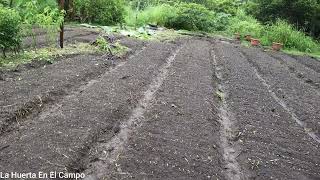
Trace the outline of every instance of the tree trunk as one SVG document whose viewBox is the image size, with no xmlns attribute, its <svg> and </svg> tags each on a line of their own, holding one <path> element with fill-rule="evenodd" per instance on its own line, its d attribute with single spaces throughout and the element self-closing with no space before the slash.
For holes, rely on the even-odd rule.
<svg viewBox="0 0 320 180">
<path fill-rule="evenodd" d="M 63 48 L 64 46 L 64 22 L 62 22 L 60 29 L 60 47 Z M 60 0 L 59 3 L 60 10 L 64 10 L 65 0 Z"/>
<path fill-rule="evenodd" d="M 6 48 L 2 48 L 3 57 L 6 58 Z"/>
</svg>

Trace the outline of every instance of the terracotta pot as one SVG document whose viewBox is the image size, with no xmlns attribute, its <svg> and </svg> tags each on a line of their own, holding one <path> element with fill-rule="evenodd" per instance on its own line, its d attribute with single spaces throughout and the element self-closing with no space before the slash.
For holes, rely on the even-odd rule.
<svg viewBox="0 0 320 180">
<path fill-rule="evenodd" d="M 245 35 L 245 39 L 250 42 L 252 38 L 252 36 L 250 35 Z"/>
<path fill-rule="evenodd" d="M 240 33 L 235 33 L 235 39 L 237 40 L 241 40 L 241 36 Z"/>
<path fill-rule="evenodd" d="M 273 42 L 272 47 L 273 50 L 275 51 L 279 51 L 283 48 L 283 44 L 275 42 Z"/>
<path fill-rule="evenodd" d="M 259 46 L 260 44 L 260 40 L 259 39 L 255 39 L 251 38 L 251 45 L 254 46 Z"/>
</svg>

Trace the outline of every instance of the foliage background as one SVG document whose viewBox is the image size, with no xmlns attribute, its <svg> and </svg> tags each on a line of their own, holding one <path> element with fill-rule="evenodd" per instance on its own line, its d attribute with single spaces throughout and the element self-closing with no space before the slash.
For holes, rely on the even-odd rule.
<svg viewBox="0 0 320 180">
<path fill-rule="evenodd" d="M 320 52 L 320 47 L 318 41 L 320 37 L 320 0 L 66 0 L 66 9 L 68 20 L 91 23 L 102 25 L 125 25 L 132 26 L 137 28 L 149 24 L 162 26 L 175 29 L 183 29 L 193 31 L 203 31 L 213 33 L 222 32 L 231 36 L 235 33 L 250 34 L 255 38 L 259 38 L 263 45 L 271 45 L 273 41 L 283 43 L 286 49 L 291 49 L 306 52 Z M 21 16 L 21 25 L 29 28 L 23 28 L 31 31 L 34 26 L 39 26 L 46 29 L 52 34 L 57 31 L 60 25 L 63 21 L 64 14 L 58 10 L 57 0 L 0 0 L 0 8 L 10 8 Z M 11 38 L 19 39 L 19 35 Z M 32 35 L 32 31 L 28 32 Z"/>
</svg>

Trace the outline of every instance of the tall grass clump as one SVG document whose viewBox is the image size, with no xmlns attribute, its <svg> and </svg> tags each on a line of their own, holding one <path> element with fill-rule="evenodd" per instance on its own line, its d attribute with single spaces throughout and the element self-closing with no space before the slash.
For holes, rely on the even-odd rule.
<svg viewBox="0 0 320 180">
<path fill-rule="evenodd" d="M 20 34 L 20 28 L 21 18 L 17 11 L 7 8 L 1 7 L 0 5 L 0 49 L 2 52 L 4 57 L 6 57 L 6 51 L 11 50 L 17 50 L 20 46 L 21 41 Z"/>
<path fill-rule="evenodd" d="M 27 13 L 25 7 L 28 4 L 26 3 L 34 2 L 32 3 L 36 3 L 38 4 L 37 9 L 38 7 L 38 11 L 41 11 L 47 7 L 54 8 L 56 8 L 58 5 L 57 0 L 14 0 L 12 5 L 13 5 L 14 8 L 19 9 L 19 10 L 21 14 L 21 10 L 23 14 L 26 13 Z"/>
<path fill-rule="evenodd" d="M 127 14 L 125 20 L 126 24 L 130 26 L 141 26 L 147 24 L 153 24 L 170 28 L 187 30 L 194 31 L 203 31 L 207 32 L 220 31 L 225 30 L 228 23 L 228 20 L 231 15 L 222 12 L 216 13 L 213 11 L 211 11 L 204 6 L 200 4 L 192 3 L 177 3 L 172 5 L 168 4 L 161 4 L 154 6 L 150 6 L 140 11 L 136 11 L 128 6 L 127 9 Z"/>
<path fill-rule="evenodd" d="M 231 34 L 235 33 L 239 33 L 244 35 L 249 34 L 254 37 L 261 37 L 264 32 L 264 26 L 260 23 L 253 17 L 249 15 L 246 14 L 243 10 L 239 10 L 236 14 L 236 15 L 229 19 L 229 25 L 227 29 L 228 33 L 232 33 Z"/>
<path fill-rule="evenodd" d="M 294 26 L 285 21 L 280 19 L 275 23 L 270 26 L 266 27 L 266 32 L 264 35 L 264 39 L 266 39 L 269 45 L 273 42 L 279 42 L 284 44 L 284 48 L 289 49 L 297 50 L 299 51 L 311 53 L 312 52 L 320 51 L 320 44 L 313 39 L 309 36 L 293 27 Z"/>
<path fill-rule="evenodd" d="M 125 1 L 123 0 L 74 0 L 75 14 L 77 16 L 81 18 L 79 19 L 83 22 L 95 23 L 103 25 L 114 25 L 123 22 L 125 13 Z"/>
<path fill-rule="evenodd" d="M 160 4 L 162 5 L 152 6 L 146 7 L 144 10 L 140 11 L 136 11 L 129 7 L 126 8 L 127 16 L 126 14 L 125 20 L 126 24 L 130 26 L 141 26 L 147 24 L 152 24 L 162 26 L 168 26 L 169 23 L 171 19 L 173 19 L 176 15 L 176 10 L 174 7 L 167 4 Z"/>
<path fill-rule="evenodd" d="M 202 31 L 211 32 L 213 28 L 215 25 L 215 14 L 204 6 L 199 4 L 193 3 L 182 3 L 176 5 L 177 11 L 177 15 L 172 20 L 170 23 L 171 28 L 180 29 L 195 31 Z"/>
</svg>

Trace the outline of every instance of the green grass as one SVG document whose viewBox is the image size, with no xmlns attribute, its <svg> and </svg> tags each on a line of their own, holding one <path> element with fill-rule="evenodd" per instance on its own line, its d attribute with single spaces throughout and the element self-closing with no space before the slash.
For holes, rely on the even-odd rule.
<svg viewBox="0 0 320 180">
<path fill-rule="evenodd" d="M 317 42 L 309 36 L 305 35 L 305 33 L 294 28 L 293 26 L 282 20 L 278 20 L 276 23 L 265 27 L 265 32 L 262 37 L 262 43 L 266 45 L 268 44 L 269 45 L 273 43 L 271 42 L 276 42 L 283 43 L 284 45 L 284 49 L 291 50 L 297 50 L 303 52 L 310 53 L 314 53 L 320 51 L 320 46 L 319 42 Z"/>
<path fill-rule="evenodd" d="M 175 7 L 164 4 L 161 5 L 148 7 L 142 11 L 136 11 L 129 7 L 126 8 L 126 11 L 125 24 L 129 26 L 136 27 L 142 26 L 148 24 L 153 24 L 161 26 L 165 26 L 168 21 L 173 17 L 174 17 L 176 12 Z"/>
<path fill-rule="evenodd" d="M 243 36 L 249 34 L 254 37 L 260 37 L 263 35 L 264 31 L 264 26 L 260 23 L 253 17 L 245 14 L 245 12 L 241 10 L 239 10 L 235 16 L 231 18 L 230 18 L 228 27 L 227 28 L 227 32 L 231 35 L 233 35 L 235 33 L 239 33 Z"/>
<path fill-rule="evenodd" d="M 69 45 L 62 49 L 60 48 L 56 48 L 48 47 L 35 50 L 25 51 L 16 55 L 15 54 L 11 54 L 7 57 L 6 58 L 0 57 L 0 68 L 6 69 L 10 69 L 14 68 L 19 65 L 22 64 L 30 63 L 32 61 L 45 61 L 52 62 L 58 58 L 61 57 L 69 55 L 78 54 L 89 54 L 106 53 L 110 52 L 106 49 L 102 49 L 101 46 L 97 45 L 98 46 L 91 45 L 87 43 L 79 43 L 77 44 Z M 127 53 L 129 49 L 126 47 L 121 45 L 117 42 L 112 46 L 111 50 L 113 55 L 121 57 Z"/>
<path fill-rule="evenodd" d="M 308 36 L 303 32 L 295 28 L 290 24 L 285 21 L 280 20 L 270 25 L 263 25 L 256 20 L 256 19 L 251 16 L 246 15 L 241 9 L 236 15 L 230 19 L 228 28 L 226 29 L 230 37 L 235 33 L 239 33 L 243 36 L 250 34 L 254 38 L 260 39 L 262 46 L 271 46 L 273 42 L 276 42 L 284 44 L 284 50 L 289 51 L 299 51 L 303 53 L 312 54 L 316 54 L 320 52 L 320 43 L 313 39 L 312 37 Z"/>
<path fill-rule="evenodd" d="M 85 43 L 80 43 L 76 45 L 71 45 L 64 48 L 63 49 L 59 48 L 51 48 L 53 47 L 42 48 L 35 51 L 36 50 L 25 51 L 16 55 L 12 54 L 5 58 L 1 57 L 0 60 L 0 67 L 8 69 L 13 68 L 20 64 L 25 64 L 35 60 L 38 61 L 47 61 L 51 62 L 55 59 L 62 56 L 76 54 L 82 53 L 85 54 L 93 53 L 97 51 L 96 47 L 90 45 Z"/>
<path fill-rule="evenodd" d="M 320 61 L 320 51 L 315 52 L 311 53 L 302 52 L 297 50 L 284 50 L 282 51 L 288 54 L 303 56 L 305 55 L 308 56 L 313 57 Z"/>
</svg>

